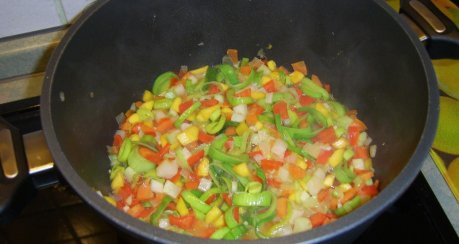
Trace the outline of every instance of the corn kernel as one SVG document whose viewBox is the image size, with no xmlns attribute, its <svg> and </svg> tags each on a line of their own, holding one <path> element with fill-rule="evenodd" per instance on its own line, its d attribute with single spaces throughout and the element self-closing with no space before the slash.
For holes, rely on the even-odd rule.
<svg viewBox="0 0 459 244">
<path fill-rule="evenodd" d="M 264 85 L 273 79 L 270 78 L 272 77 L 267 76 L 263 76 L 261 80 L 262 81 L 262 85 Z"/>
<path fill-rule="evenodd" d="M 295 192 L 291 194 L 290 194 L 288 198 L 288 200 L 292 202 L 295 201 L 297 193 L 296 195 L 296 192 Z"/>
<path fill-rule="evenodd" d="M 251 97 L 256 100 L 262 99 L 265 98 L 265 93 L 258 91 L 252 91 L 251 93 Z"/>
<path fill-rule="evenodd" d="M 174 183 L 174 184 L 180 188 L 182 188 L 184 184 L 183 181 L 180 180 Z"/>
<path fill-rule="evenodd" d="M 138 123 L 140 122 L 140 118 L 138 114 L 137 113 L 133 113 L 130 117 L 129 115 L 128 121 L 129 123 L 134 124 Z"/>
<path fill-rule="evenodd" d="M 332 186 L 334 182 L 335 176 L 331 174 L 328 174 L 325 178 L 323 182 L 324 185 L 330 187 Z"/>
<path fill-rule="evenodd" d="M 141 99 L 145 102 L 153 100 L 154 96 L 152 92 L 147 90 L 145 90 L 143 95 L 143 99 Z"/>
<path fill-rule="evenodd" d="M 197 141 L 199 132 L 199 129 L 195 126 L 191 126 L 187 128 L 182 132 L 177 135 L 177 138 L 182 145 L 186 145 L 191 143 Z"/>
<path fill-rule="evenodd" d="M 270 59 L 267 63 L 268 68 L 272 71 L 274 71 L 276 68 L 277 67 L 275 61 L 271 60 Z"/>
<path fill-rule="evenodd" d="M 308 166 L 304 160 L 300 158 L 298 158 L 296 162 L 296 165 L 300 167 L 301 169 L 306 170 Z"/>
<path fill-rule="evenodd" d="M 233 165 L 233 170 L 239 175 L 243 177 L 247 177 L 250 176 L 250 171 L 247 165 L 247 163 L 241 163 L 234 166 Z"/>
<path fill-rule="evenodd" d="M 176 97 L 173 101 L 171 105 L 171 109 L 176 112 L 178 113 L 179 111 L 179 107 L 182 102 L 182 99 L 180 97 Z"/>
<path fill-rule="evenodd" d="M 205 177 L 209 175 L 209 159 L 207 157 L 203 157 L 205 158 L 201 159 L 199 165 L 198 163 L 197 171 L 197 175 L 201 177 Z"/>
<path fill-rule="evenodd" d="M 202 74 L 207 72 L 208 66 L 208 65 L 204 66 L 190 71 L 193 75 L 197 75 Z"/>
<path fill-rule="evenodd" d="M 210 224 L 216 221 L 219 217 L 223 215 L 222 211 L 216 206 L 213 206 L 211 210 L 206 214 L 205 221 L 208 224 Z"/>
<path fill-rule="evenodd" d="M 336 150 L 335 150 L 328 160 L 328 163 L 331 165 L 329 166 L 336 167 L 343 159 L 344 149 L 338 149 Z"/>
<path fill-rule="evenodd" d="M 341 149 L 345 148 L 348 144 L 348 140 L 344 138 L 341 138 L 339 139 L 332 144 L 333 146 L 334 147 L 338 149 Z"/>
<path fill-rule="evenodd" d="M 137 134 L 133 134 L 128 138 L 132 139 L 130 140 L 134 142 L 140 141 L 140 136 Z"/>
<path fill-rule="evenodd" d="M 289 75 L 291 82 L 295 84 L 299 82 L 304 78 L 304 74 L 298 71 L 295 71 L 290 74 Z"/>
<path fill-rule="evenodd" d="M 304 179 L 300 180 L 299 183 L 300 185 L 303 190 L 308 192 L 307 181 Z"/>
<path fill-rule="evenodd" d="M 249 129 L 246 123 L 245 122 L 241 122 L 236 128 L 236 133 L 240 136 L 241 136 Z"/>
</svg>

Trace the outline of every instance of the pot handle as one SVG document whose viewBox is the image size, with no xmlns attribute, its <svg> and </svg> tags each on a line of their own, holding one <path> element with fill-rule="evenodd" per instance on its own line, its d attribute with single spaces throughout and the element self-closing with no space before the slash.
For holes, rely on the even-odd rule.
<svg viewBox="0 0 459 244">
<path fill-rule="evenodd" d="M 22 210 L 28 200 L 35 195 L 35 189 L 29 176 L 25 153 L 22 141 L 22 137 L 17 129 L 0 117 L 0 201 L 0 222 L 5 223 L 9 221 Z"/>
<path fill-rule="evenodd" d="M 459 31 L 456 25 L 446 16 L 429 0 L 401 0 L 401 5 L 400 12 L 404 18 L 412 28 L 418 36 L 420 40 L 424 42 L 429 53 L 432 59 L 446 58 L 459 59 Z"/>
</svg>

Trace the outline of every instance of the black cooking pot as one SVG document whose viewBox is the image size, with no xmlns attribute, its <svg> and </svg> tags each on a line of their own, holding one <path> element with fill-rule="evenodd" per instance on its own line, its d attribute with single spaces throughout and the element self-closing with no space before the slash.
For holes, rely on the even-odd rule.
<svg viewBox="0 0 459 244">
<path fill-rule="evenodd" d="M 404 192 L 418 173 L 431 145 L 435 132 L 438 114 L 438 93 L 435 76 L 429 58 L 423 46 L 398 15 L 381 1 L 355 0 L 351 1 L 331 0 L 303 1 L 299 0 L 277 1 L 240 0 L 236 1 L 192 1 L 115 0 L 98 2 L 73 25 L 53 55 L 47 70 L 41 105 L 41 118 L 47 141 L 57 166 L 66 179 L 86 202 L 107 218 L 128 232 L 148 240 L 166 242 L 212 242 L 163 230 L 137 220 L 113 207 L 97 194 L 97 189 L 106 195 L 111 192 L 108 174 L 110 164 L 105 146 L 111 144 L 117 125 L 115 116 L 129 108 L 132 102 L 140 99 L 144 90 L 152 87 L 153 78 L 164 71 L 176 69 L 183 64 L 193 69 L 209 63 L 218 64 L 228 48 L 236 48 L 243 57 L 254 57 L 259 49 L 264 49 L 268 57 L 286 66 L 296 60 L 305 60 L 309 70 L 331 85 L 334 96 L 349 107 L 358 110 L 359 116 L 367 125 L 378 150 L 374 163 L 376 178 L 380 180 L 381 193 L 371 201 L 335 222 L 309 231 L 263 242 L 282 243 L 317 241 L 350 241 L 360 234 L 369 223 Z M 435 42 L 430 42 L 428 48 L 436 47 Z M 444 54 L 445 49 L 437 49 L 437 53 Z"/>
</svg>

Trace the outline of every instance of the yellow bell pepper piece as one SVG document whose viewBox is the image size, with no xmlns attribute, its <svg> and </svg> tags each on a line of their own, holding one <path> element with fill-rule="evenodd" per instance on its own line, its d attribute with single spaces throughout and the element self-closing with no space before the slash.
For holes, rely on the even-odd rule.
<svg viewBox="0 0 459 244">
<path fill-rule="evenodd" d="M 218 228 L 221 227 L 222 227 L 226 224 L 225 223 L 224 215 L 221 215 L 214 223 L 213 225 Z"/>
<path fill-rule="evenodd" d="M 247 165 L 247 163 L 241 163 L 234 166 L 233 165 L 233 170 L 239 175 L 243 177 L 247 177 L 250 176 L 250 171 Z"/>
<path fill-rule="evenodd" d="M 183 145 L 187 145 L 198 140 L 199 129 L 195 126 L 191 126 L 187 128 L 182 132 L 177 135 L 177 137 L 178 141 Z"/>
<path fill-rule="evenodd" d="M 180 145 L 180 143 L 176 142 L 177 143 L 173 143 L 170 148 L 172 150 L 173 150 L 177 149 Z"/>
<path fill-rule="evenodd" d="M 258 91 L 252 91 L 251 93 L 251 97 L 256 100 L 259 100 L 265 98 L 265 93 Z"/>
<path fill-rule="evenodd" d="M 132 139 L 130 140 L 134 142 L 140 141 L 140 136 L 137 134 L 133 134 L 128 138 Z"/>
<path fill-rule="evenodd" d="M 208 66 L 208 65 L 204 66 L 190 71 L 193 75 L 197 75 L 202 74 L 207 72 Z"/>
<path fill-rule="evenodd" d="M 270 76 L 273 80 L 279 80 L 280 76 L 279 77 L 279 72 L 275 71 L 271 73 Z"/>
<path fill-rule="evenodd" d="M 324 185 L 330 187 L 332 186 L 334 182 L 335 176 L 331 174 L 328 174 L 325 178 L 323 182 Z"/>
<path fill-rule="evenodd" d="M 180 215 L 183 216 L 188 215 L 189 213 L 189 211 L 185 203 L 185 202 L 181 196 L 177 201 L 176 208 Z"/>
<path fill-rule="evenodd" d="M 336 167 L 343 159 L 344 151 L 346 150 L 342 149 L 338 149 L 336 150 L 335 150 L 328 160 L 328 163 L 331 165 L 329 166 Z"/>
<path fill-rule="evenodd" d="M 121 188 L 124 186 L 124 175 L 123 171 L 119 171 L 115 176 L 112 181 L 111 184 L 111 188 L 116 192 Z"/>
<path fill-rule="evenodd" d="M 204 157 L 204 158 L 200 160 L 200 162 L 197 167 L 197 175 L 201 177 L 205 177 L 209 175 L 209 159 L 206 157 Z"/>
<path fill-rule="evenodd" d="M 164 134 L 160 136 L 160 142 L 162 147 L 165 147 L 166 146 L 168 142 L 167 138 L 167 134 Z"/>
<path fill-rule="evenodd" d="M 272 77 L 267 76 L 263 76 L 261 80 L 262 81 L 262 85 L 264 85 L 273 79 L 270 78 Z"/>
<path fill-rule="evenodd" d="M 153 109 L 154 101 L 153 100 L 145 102 L 139 107 L 142 108 L 146 109 L 151 110 Z"/>
<path fill-rule="evenodd" d="M 255 128 L 258 132 L 260 130 L 264 127 L 263 123 L 262 123 L 259 121 L 258 120 L 255 124 Z"/>
<path fill-rule="evenodd" d="M 306 170 L 308 166 L 307 165 L 305 161 L 303 161 L 305 160 L 301 158 L 297 158 L 296 165 L 300 167 L 301 169 Z"/>
<path fill-rule="evenodd" d="M 231 108 L 227 107 L 223 107 L 222 110 L 222 112 L 225 116 L 226 118 L 230 117 L 229 118 L 231 117 L 233 112 Z"/>
<path fill-rule="evenodd" d="M 289 75 L 290 79 L 292 83 L 297 84 L 299 82 L 304 78 L 304 74 L 298 71 L 294 71 L 290 74 Z"/>
<path fill-rule="evenodd" d="M 150 120 L 146 120 L 148 121 L 144 121 L 144 125 L 148 127 L 153 127 L 153 122 Z"/>
<path fill-rule="evenodd" d="M 218 109 L 219 109 L 220 105 L 215 105 L 201 110 L 197 115 L 196 117 L 197 121 L 202 122 L 206 122 L 210 117 L 212 113 Z"/>
<path fill-rule="evenodd" d="M 249 128 L 245 122 L 241 122 L 236 128 L 236 133 L 240 136 L 242 136 L 248 129 L 249 131 Z"/>
<path fill-rule="evenodd" d="M 268 68 L 272 71 L 273 71 L 275 70 L 277 66 L 275 62 L 276 61 L 271 60 L 270 59 L 267 63 Z"/>
<path fill-rule="evenodd" d="M 171 105 L 171 109 L 176 112 L 178 113 L 179 111 L 179 107 L 182 101 L 183 100 L 179 97 L 176 97 L 173 101 Z"/>
<path fill-rule="evenodd" d="M 108 196 L 104 196 L 104 199 L 109 203 L 114 206 L 116 206 L 116 202 L 113 198 Z"/>
<path fill-rule="evenodd" d="M 322 103 L 318 103 L 315 105 L 315 109 L 317 110 L 325 116 L 328 117 L 329 115 L 329 111 Z"/>
<path fill-rule="evenodd" d="M 141 99 L 145 102 L 153 100 L 154 96 L 152 92 L 147 90 L 145 90 L 143 95 L 143 99 Z"/>
<path fill-rule="evenodd" d="M 353 187 L 348 183 L 343 183 L 339 185 L 338 188 L 343 192 L 345 192 L 351 189 Z"/>
<path fill-rule="evenodd" d="M 140 118 L 138 114 L 137 113 L 133 113 L 130 117 L 129 115 L 128 121 L 129 123 L 134 124 L 138 123 L 140 122 Z"/>
<path fill-rule="evenodd" d="M 207 213 L 205 217 L 205 221 L 207 224 L 211 224 L 216 221 L 217 221 L 218 218 L 223 215 L 223 213 L 217 206 L 213 206 L 211 210 Z"/>
</svg>

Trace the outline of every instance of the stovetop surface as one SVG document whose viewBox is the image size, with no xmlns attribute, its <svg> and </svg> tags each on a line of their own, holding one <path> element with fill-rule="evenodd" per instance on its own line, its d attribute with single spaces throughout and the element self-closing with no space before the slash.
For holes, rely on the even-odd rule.
<svg viewBox="0 0 459 244">
<path fill-rule="evenodd" d="M 50 178 L 34 179 L 37 187 L 41 188 L 27 205 L 21 214 L 8 223 L 0 225 L 0 243 L 34 243 L 38 241 L 42 243 L 138 243 L 139 241 L 119 230 L 82 201 L 55 169 Z M 459 239 L 423 175 L 419 174 L 409 189 L 394 204 L 381 214 L 354 243 L 379 243 L 383 242 L 398 243 L 459 243 Z M 19 129 L 23 135 L 41 129 L 39 114 L 39 97 L 29 99 L 5 105 L 0 105 L 0 115 Z M 43 188 L 47 183 L 56 181 L 58 179 L 59 183 Z"/>
</svg>

